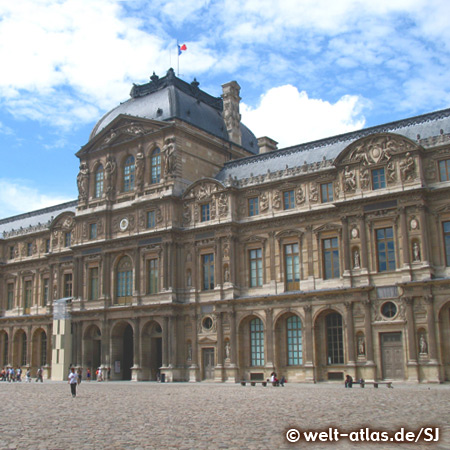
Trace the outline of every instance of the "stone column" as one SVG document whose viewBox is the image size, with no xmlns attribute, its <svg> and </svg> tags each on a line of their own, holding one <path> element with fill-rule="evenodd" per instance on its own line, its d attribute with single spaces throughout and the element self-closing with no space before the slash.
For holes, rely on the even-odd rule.
<svg viewBox="0 0 450 450">
<path fill-rule="evenodd" d="M 265 310 L 266 320 L 266 359 L 265 365 L 266 369 L 273 370 L 274 366 L 274 346 L 273 323 L 273 308 L 268 308 Z"/>
<path fill-rule="evenodd" d="M 163 244 L 163 268 L 164 266 L 163 273 L 163 290 L 168 290 L 169 280 L 169 276 L 168 272 L 169 268 L 168 259 L 168 244 L 167 242 Z"/>
<path fill-rule="evenodd" d="M 219 238 L 215 246 L 215 281 L 216 279 L 215 285 L 218 286 L 223 287 L 223 268 L 222 247 L 222 239 Z"/>
<path fill-rule="evenodd" d="M 355 354 L 354 328 L 353 315 L 353 302 L 349 301 L 345 303 L 346 312 L 347 332 L 348 356 L 347 365 L 354 366 L 356 361 Z"/>
<path fill-rule="evenodd" d="M 306 228 L 307 236 L 307 240 L 308 262 L 308 278 L 312 279 L 313 277 L 314 279 L 314 264 L 313 259 L 314 261 L 313 254 L 313 235 L 312 226 L 308 225 Z M 282 252 L 281 254 L 280 253 L 282 259 Z"/>
<path fill-rule="evenodd" d="M 359 218 L 360 237 L 361 243 L 361 268 L 367 270 L 368 268 L 368 258 L 367 237 L 365 222 L 365 218 L 363 214 Z"/>
<path fill-rule="evenodd" d="M 200 379 L 199 375 L 198 356 L 198 327 L 197 329 L 198 319 L 197 314 L 196 311 L 191 319 L 193 324 L 193 333 L 192 352 L 192 356 L 191 365 L 189 368 L 189 382 L 196 382 Z"/>
<path fill-rule="evenodd" d="M 27 351 L 26 360 L 26 365 L 29 367 L 31 367 L 32 361 L 32 327 L 30 324 L 27 328 L 27 344 L 26 353 Z"/>
<path fill-rule="evenodd" d="M 342 242 L 344 258 L 344 274 L 349 272 L 350 270 L 350 246 L 349 242 L 348 225 L 348 218 L 345 216 L 341 218 L 342 226 Z"/>
<path fill-rule="evenodd" d="M 417 349 L 416 342 L 417 342 L 415 330 L 414 315 L 413 309 L 414 301 L 413 297 L 403 297 L 403 301 L 405 306 L 406 314 L 407 329 L 408 341 L 408 360 L 407 364 L 408 374 L 408 381 L 419 381 L 418 374 L 417 353 Z"/>
<path fill-rule="evenodd" d="M 422 249 L 421 247 L 422 255 L 422 261 L 429 262 L 430 258 L 429 249 L 429 237 L 427 221 L 426 209 L 426 205 L 419 205 L 420 217 L 420 224 L 422 232 Z"/>
<path fill-rule="evenodd" d="M 172 315 L 170 316 L 169 317 L 169 340 L 170 344 L 169 351 L 169 367 L 173 368 L 176 367 L 177 361 L 177 355 L 176 336 L 176 332 L 177 320 L 176 316 Z"/>
<path fill-rule="evenodd" d="M 231 367 L 237 367 L 238 363 L 237 358 L 237 347 L 238 343 L 237 342 L 236 315 L 236 311 L 233 310 L 228 313 L 229 314 L 230 328 L 230 363 Z"/>
<path fill-rule="evenodd" d="M 138 317 L 133 320 L 133 367 L 131 368 L 132 374 L 132 381 L 139 381 L 141 372 L 140 343 L 141 336 L 140 329 L 140 318 Z"/>
<path fill-rule="evenodd" d="M 424 298 L 426 304 L 427 316 L 428 340 L 428 348 L 429 352 L 430 362 L 433 362 L 437 363 L 437 354 L 438 356 L 437 347 L 436 332 L 434 308 L 434 299 L 432 295 L 429 295 Z"/>
<path fill-rule="evenodd" d="M 223 380 L 224 353 L 223 342 L 224 344 L 223 331 L 223 322 L 222 317 L 223 313 L 218 311 L 216 318 L 217 342 L 217 363 L 215 367 L 215 381 L 220 382 L 224 381 Z"/>
<path fill-rule="evenodd" d="M 103 368 L 107 368 L 111 366 L 110 356 L 109 352 L 110 344 L 109 346 L 110 336 L 109 322 L 106 318 L 102 321 L 101 340 L 101 364 Z"/>
<path fill-rule="evenodd" d="M 270 266 L 270 283 L 275 285 L 276 281 L 275 260 L 275 233 L 273 232 L 269 232 L 269 236 Z"/>
<path fill-rule="evenodd" d="M 12 327 L 11 326 L 8 330 L 8 363 L 7 365 L 11 367 L 13 366 L 13 348 L 14 332 L 14 328 Z"/>
<path fill-rule="evenodd" d="M 364 374 L 363 378 L 367 381 L 374 381 L 376 376 L 376 367 L 374 361 L 373 335 L 372 328 L 371 308 L 372 304 L 370 299 L 364 299 L 362 303 L 364 307 L 364 317 L 365 339 L 366 361 Z"/>
<path fill-rule="evenodd" d="M 406 216 L 406 212 L 405 207 L 399 207 L 400 217 L 400 227 L 402 235 L 403 259 L 404 266 L 410 267 L 410 254 L 408 234 Z"/>
<path fill-rule="evenodd" d="M 312 305 L 304 305 L 303 308 L 305 316 L 305 343 L 304 364 L 306 375 L 306 381 L 315 382 L 314 365 L 313 339 L 313 333 L 312 310 Z"/>
</svg>

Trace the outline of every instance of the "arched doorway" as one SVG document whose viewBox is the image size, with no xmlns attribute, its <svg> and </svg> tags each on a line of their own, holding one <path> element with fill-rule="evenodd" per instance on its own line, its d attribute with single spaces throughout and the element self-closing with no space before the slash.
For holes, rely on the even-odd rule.
<svg viewBox="0 0 450 450">
<path fill-rule="evenodd" d="M 14 367 L 21 367 L 27 365 L 27 336 L 24 330 L 18 330 L 14 336 L 13 347 L 13 360 L 12 362 Z"/>
<path fill-rule="evenodd" d="M 83 360 L 82 364 L 84 369 L 90 369 L 94 380 L 96 377 L 96 373 L 97 369 L 101 366 L 102 359 L 101 350 L 101 331 L 97 325 L 90 325 L 85 331 L 83 338 Z"/>
<path fill-rule="evenodd" d="M 0 331 L 0 367 L 6 367 L 9 363 L 9 342 L 8 335 L 6 332 L 2 331 L 1 333 Z"/>
<path fill-rule="evenodd" d="M 450 381 L 450 302 L 447 302 L 441 310 L 439 314 L 440 340 L 440 351 L 443 370 L 444 381 Z"/>
<path fill-rule="evenodd" d="M 162 365 L 162 329 L 160 324 L 155 321 L 150 321 L 144 328 L 142 333 L 141 350 L 141 359 L 142 371 L 141 375 L 143 380 L 155 380 L 159 379 L 160 369 Z"/>
<path fill-rule="evenodd" d="M 245 318 L 239 325 L 239 359 L 240 375 L 241 379 L 252 379 L 265 378 L 265 341 L 264 322 L 258 317 L 253 315 Z"/>
<path fill-rule="evenodd" d="M 112 367 L 112 380 L 131 380 L 132 376 L 131 368 L 133 367 L 134 359 L 134 335 L 132 326 L 127 321 L 122 321 L 113 326 L 111 337 L 111 347 L 112 351 L 111 355 Z"/>
<path fill-rule="evenodd" d="M 47 335 L 45 331 L 41 328 L 33 333 L 32 346 L 32 358 L 31 365 L 32 363 L 31 372 L 33 375 L 37 369 L 47 365 Z"/>
</svg>

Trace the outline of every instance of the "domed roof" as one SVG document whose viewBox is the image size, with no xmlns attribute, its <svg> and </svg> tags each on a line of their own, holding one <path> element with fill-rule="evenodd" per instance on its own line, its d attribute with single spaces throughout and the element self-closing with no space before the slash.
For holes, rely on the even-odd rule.
<svg viewBox="0 0 450 450">
<path fill-rule="evenodd" d="M 199 89 L 199 83 L 195 80 L 189 84 L 175 76 L 173 69 L 169 69 L 166 76 L 161 78 L 154 74 L 149 83 L 142 85 L 134 85 L 130 93 L 131 98 L 105 114 L 97 123 L 90 134 L 90 140 L 93 138 L 112 122 L 118 115 L 125 115 L 163 121 L 168 121 L 176 118 L 186 122 L 224 140 L 230 140 L 228 134 L 226 125 L 223 118 L 223 100 L 219 97 L 214 97 Z M 241 124 L 242 147 L 252 153 L 257 154 L 259 150 L 256 137 L 245 125 Z"/>
</svg>

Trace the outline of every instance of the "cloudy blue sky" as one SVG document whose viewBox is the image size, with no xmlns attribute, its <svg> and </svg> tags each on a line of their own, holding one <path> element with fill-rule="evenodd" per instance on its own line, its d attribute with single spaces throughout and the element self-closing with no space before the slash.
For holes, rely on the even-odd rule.
<svg viewBox="0 0 450 450">
<path fill-rule="evenodd" d="M 243 122 L 258 136 L 266 135 L 278 141 L 280 148 L 328 136 L 450 107 L 450 2 L 445 0 L 190 0 L 18 0 L 0 2 L 0 218 L 75 199 L 78 161 L 74 154 L 85 143 L 97 120 L 108 110 L 128 98 L 132 83 L 146 83 L 153 71 L 162 77 L 170 66 L 177 68 L 176 42 L 185 43 L 188 49 L 180 58 L 180 77 L 190 82 L 195 76 L 203 89 L 215 96 L 220 96 L 222 84 L 235 79 L 241 86 Z"/>
</svg>

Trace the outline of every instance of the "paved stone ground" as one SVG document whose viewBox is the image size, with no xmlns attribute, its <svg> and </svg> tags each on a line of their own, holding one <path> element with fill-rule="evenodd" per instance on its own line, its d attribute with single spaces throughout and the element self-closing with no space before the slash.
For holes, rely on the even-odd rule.
<svg viewBox="0 0 450 450">
<path fill-rule="evenodd" d="M 192 384 L 187 383 L 171 384 L 120 382 L 82 382 L 76 398 L 71 398 L 69 384 L 60 382 L 0 383 L 0 449 L 41 450 L 96 449 L 122 450 L 159 449 L 197 450 L 236 449 L 248 450 L 259 449 L 375 449 L 418 449 L 450 450 L 450 385 L 396 385 L 394 389 L 388 389 L 384 386 L 346 389 L 340 384 L 288 384 L 283 388 L 204 383 Z M 354 443 L 344 440 L 334 443 L 306 443 L 302 440 L 292 445 L 285 440 L 285 431 L 292 427 L 303 429 L 327 430 L 332 425 L 344 430 L 352 431 L 364 427 L 395 431 L 401 427 L 414 430 L 424 426 L 440 426 L 440 442 L 410 444 Z"/>
</svg>

